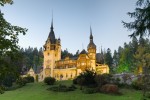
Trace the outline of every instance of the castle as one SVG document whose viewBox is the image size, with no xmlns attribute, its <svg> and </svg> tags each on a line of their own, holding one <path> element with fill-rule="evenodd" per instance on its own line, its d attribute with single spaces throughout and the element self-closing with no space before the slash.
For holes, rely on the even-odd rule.
<svg viewBox="0 0 150 100">
<path fill-rule="evenodd" d="M 46 41 L 44 45 L 44 49 L 43 54 L 44 56 L 43 69 L 40 76 L 41 76 L 42 80 L 46 77 L 50 77 L 49 76 L 56 78 L 58 80 L 65 80 L 72 79 L 77 76 L 82 72 L 86 70 L 86 69 L 93 70 L 97 73 L 103 74 L 104 73 L 109 73 L 109 68 L 107 65 L 103 64 L 101 64 L 97 63 L 96 58 L 96 44 L 95 46 L 93 39 L 92 30 L 90 27 L 90 41 L 87 47 L 87 51 L 84 49 L 81 51 L 78 57 L 69 58 L 71 57 L 67 56 L 65 59 L 61 59 L 61 42 L 60 38 L 56 39 L 55 36 L 53 25 L 53 19 L 51 24 L 50 31 L 50 32 Z"/>
</svg>

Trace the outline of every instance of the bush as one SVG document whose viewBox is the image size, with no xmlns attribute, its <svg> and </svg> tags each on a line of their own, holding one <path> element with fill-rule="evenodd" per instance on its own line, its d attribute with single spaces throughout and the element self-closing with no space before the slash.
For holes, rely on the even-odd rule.
<svg viewBox="0 0 150 100">
<path fill-rule="evenodd" d="M 97 84 L 96 83 L 94 79 L 96 74 L 95 72 L 89 70 L 85 70 L 87 71 L 81 73 L 77 78 L 73 80 L 73 83 L 76 84 L 76 83 L 82 86 L 89 86 Z"/>
<path fill-rule="evenodd" d="M 122 82 L 121 83 L 121 79 L 119 78 L 115 78 L 117 79 L 113 79 L 112 84 L 114 84 L 118 86 L 119 87 L 128 87 L 129 85 Z"/>
<path fill-rule="evenodd" d="M 51 77 L 47 77 L 44 79 L 44 83 L 46 83 L 48 85 L 53 85 L 56 81 L 56 79 Z"/>
<path fill-rule="evenodd" d="M 138 78 L 137 80 L 133 81 L 131 85 L 134 89 L 138 90 L 142 90 L 143 82 L 142 83 L 142 78 Z"/>
<path fill-rule="evenodd" d="M 20 86 L 25 86 L 27 82 L 28 81 L 24 78 L 20 78 L 22 77 L 18 78 L 16 81 L 16 84 Z"/>
<path fill-rule="evenodd" d="M 14 83 L 16 79 L 14 78 L 16 77 L 11 74 L 7 74 L 7 76 L 6 74 L 3 80 L 2 84 L 7 87 L 11 87 L 13 85 L 13 81 Z"/>
<path fill-rule="evenodd" d="M 73 80 L 73 84 L 77 84 L 77 78 L 74 78 Z"/>
<path fill-rule="evenodd" d="M 112 75 L 108 74 L 102 74 L 100 75 L 96 75 L 95 78 L 96 84 L 100 87 L 106 84 L 107 84 L 111 83 L 112 79 Z"/>
<path fill-rule="evenodd" d="M 28 82 L 26 83 L 30 83 L 34 82 L 34 77 L 32 76 L 29 76 L 22 78 Z"/>
<path fill-rule="evenodd" d="M 82 91 L 83 93 L 88 94 L 92 94 L 97 92 L 98 91 L 94 88 L 84 88 Z"/>
<path fill-rule="evenodd" d="M 62 85 L 60 84 L 59 86 L 55 86 L 48 89 L 49 90 L 57 92 L 64 92 L 73 91 L 77 88 L 73 85 L 72 85 L 68 87 L 66 85 Z"/>
<path fill-rule="evenodd" d="M 77 89 L 75 85 L 72 85 L 68 87 L 68 91 L 75 91 L 73 90 Z"/>
<path fill-rule="evenodd" d="M 118 86 L 113 84 L 105 84 L 107 85 L 103 85 L 101 88 L 101 92 L 106 93 L 118 94 L 119 92 Z"/>
<path fill-rule="evenodd" d="M 5 87 L 4 86 L 0 86 L 0 94 L 3 94 L 5 89 Z"/>
</svg>

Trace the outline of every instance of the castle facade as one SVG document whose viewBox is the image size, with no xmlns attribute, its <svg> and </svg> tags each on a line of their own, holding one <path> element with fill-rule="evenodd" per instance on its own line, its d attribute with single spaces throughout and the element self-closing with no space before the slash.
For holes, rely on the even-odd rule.
<svg viewBox="0 0 150 100">
<path fill-rule="evenodd" d="M 55 36 L 53 25 L 53 21 L 52 20 L 50 31 L 47 39 L 44 45 L 44 52 L 43 50 L 44 57 L 43 68 L 42 75 L 42 79 L 43 79 L 50 76 L 55 78 L 58 80 L 67 80 L 72 79 L 79 75 L 79 74 L 87 69 L 92 70 L 99 74 L 108 73 L 109 73 L 109 68 L 107 65 L 103 64 L 97 63 L 96 50 L 96 44 L 95 46 L 93 39 L 92 30 L 90 27 L 90 32 L 89 43 L 87 47 L 87 51 L 84 49 L 81 51 L 78 57 L 72 57 L 72 58 L 68 56 L 63 59 L 61 59 L 61 41 L 59 37 L 58 40 Z"/>
</svg>

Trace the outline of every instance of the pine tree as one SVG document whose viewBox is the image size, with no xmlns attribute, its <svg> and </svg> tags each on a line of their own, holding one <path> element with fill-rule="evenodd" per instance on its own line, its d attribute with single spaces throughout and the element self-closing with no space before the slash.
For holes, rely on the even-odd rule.
<svg viewBox="0 0 150 100">
<path fill-rule="evenodd" d="M 107 64 L 109 66 L 110 70 L 110 72 L 113 72 L 112 63 L 113 65 L 113 60 L 111 52 L 112 51 L 108 48 L 106 53 L 104 57 L 105 64 Z"/>
<path fill-rule="evenodd" d="M 132 22 L 127 23 L 127 22 L 122 21 L 125 28 L 127 28 L 132 31 L 133 29 L 133 33 L 130 35 L 128 36 L 134 37 L 138 36 L 142 37 L 145 36 L 150 35 L 150 1 L 148 0 L 139 0 L 136 2 L 136 6 L 137 6 L 134 12 L 128 12 L 128 15 L 132 18 L 134 18 L 134 21 Z"/>
</svg>

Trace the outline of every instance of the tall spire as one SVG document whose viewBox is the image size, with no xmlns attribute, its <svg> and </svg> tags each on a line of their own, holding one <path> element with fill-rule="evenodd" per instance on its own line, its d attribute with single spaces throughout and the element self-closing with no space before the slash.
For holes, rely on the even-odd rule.
<svg viewBox="0 0 150 100">
<path fill-rule="evenodd" d="M 96 46 L 93 41 L 92 29 L 90 25 L 90 42 L 88 46 L 88 48 L 93 47 L 91 48 L 96 48 Z"/>
<path fill-rule="evenodd" d="M 93 40 L 92 29 L 90 25 L 90 40 Z"/>
<path fill-rule="evenodd" d="M 92 29 L 90 25 L 90 34 L 92 34 Z"/>
<path fill-rule="evenodd" d="M 52 17 L 51 26 L 52 31 L 53 29 L 53 9 L 52 11 Z"/>
<path fill-rule="evenodd" d="M 53 29 L 54 29 L 53 26 L 53 11 L 52 14 L 52 19 L 51 26 L 50 30 L 51 28 L 48 38 L 50 38 L 51 43 L 54 44 L 55 42 L 55 35 Z"/>
</svg>

